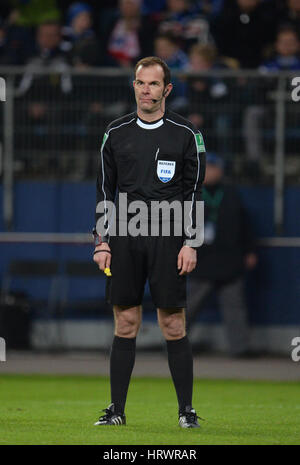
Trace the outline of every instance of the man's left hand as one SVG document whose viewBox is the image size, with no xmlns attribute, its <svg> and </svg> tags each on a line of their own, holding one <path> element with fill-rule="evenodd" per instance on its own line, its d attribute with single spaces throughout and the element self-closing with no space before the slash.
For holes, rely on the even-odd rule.
<svg viewBox="0 0 300 465">
<path fill-rule="evenodd" d="M 183 246 L 180 251 L 178 255 L 178 259 L 177 263 L 178 267 L 178 270 L 181 270 L 179 274 L 180 275 L 185 275 L 193 271 L 196 266 L 197 260 L 197 253 L 195 249 L 191 247 L 187 246 Z"/>
</svg>

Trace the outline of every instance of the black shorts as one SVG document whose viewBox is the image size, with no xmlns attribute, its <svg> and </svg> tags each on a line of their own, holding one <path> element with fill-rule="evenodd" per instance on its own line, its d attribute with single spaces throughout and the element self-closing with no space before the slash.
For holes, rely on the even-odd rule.
<svg viewBox="0 0 300 465">
<path fill-rule="evenodd" d="M 115 236 L 110 238 L 110 246 L 112 254 L 111 265 L 111 269 L 112 277 L 107 278 L 106 298 L 108 303 L 115 305 L 126 306 L 136 306 L 141 305 L 143 297 L 146 280 L 149 279 L 149 286 L 153 302 L 156 307 L 163 308 L 186 308 L 186 276 L 179 276 L 179 270 L 177 268 L 177 261 L 179 252 L 183 244 L 183 238 L 179 236 L 161 236 L 153 237 L 154 236 L 121 237 Z"/>
</svg>

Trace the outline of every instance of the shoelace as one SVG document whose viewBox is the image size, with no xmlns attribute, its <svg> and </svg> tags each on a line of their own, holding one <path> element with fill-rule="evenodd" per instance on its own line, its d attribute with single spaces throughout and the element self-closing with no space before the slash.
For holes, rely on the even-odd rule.
<svg viewBox="0 0 300 465">
<path fill-rule="evenodd" d="M 109 420 L 114 414 L 111 410 L 106 408 L 101 411 L 106 412 L 105 415 L 100 416 L 99 420 L 102 421 Z"/>
<path fill-rule="evenodd" d="M 203 421 L 204 421 L 206 420 L 200 417 L 196 415 L 198 414 L 192 412 L 188 412 L 183 415 L 186 417 L 186 418 L 188 422 L 196 422 L 198 418 L 199 419 Z"/>
</svg>

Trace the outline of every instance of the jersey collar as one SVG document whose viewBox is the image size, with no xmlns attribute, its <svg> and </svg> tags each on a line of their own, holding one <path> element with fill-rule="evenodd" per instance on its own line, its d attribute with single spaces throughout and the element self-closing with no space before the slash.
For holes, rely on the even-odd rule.
<svg viewBox="0 0 300 465">
<path fill-rule="evenodd" d="M 137 116 L 136 122 L 138 126 L 139 126 L 144 129 L 150 130 L 155 129 L 163 125 L 164 124 L 164 120 L 163 117 L 158 120 L 152 122 L 148 122 L 141 119 Z"/>
</svg>

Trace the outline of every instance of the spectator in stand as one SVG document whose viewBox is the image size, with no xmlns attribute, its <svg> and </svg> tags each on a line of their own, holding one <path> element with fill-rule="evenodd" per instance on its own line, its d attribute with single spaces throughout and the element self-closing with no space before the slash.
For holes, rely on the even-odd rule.
<svg viewBox="0 0 300 465">
<path fill-rule="evenodd" d="M 18 120 L 16 126 L 20 131 L 18 141 L 22 150 L 26 150 L 28 143 L 31 148 L 40 149 L 51 149 L 53 145 L 60 142 L 56 137 L 47 137 L 55 132 L 54 127 L 67 122 L 66 103 L 70 99 L 72 88 L 72 82 L 69 70 L 69 66 L 67 54 L 60 48 L 61 40 L 61 27 L 59 23 L 51 21 L 39 25 L 36 36 L 36 49 L 34 54 L 27 62 L 24 73 L 16 91 L 16 95 L 18 98 L 16 115 Z M 40 68 L 47 71 L 47 74 L 35 74 L 34 70 Z"/>
<path fill-rule="evenodd" d="M 267 61 L 263 62 L 260 68 L 263 71 L 280 71 L 278 70 L 296 71 L 300 70 L 300 49 L 299 36 L 297 32 L 293 27 L 287 25 L 281 27 L 278 32 L 275 44 L 275 53 L 272 59 Z M 299 3 L 300 6 L 300 0 Z"/>
<path fill-rule="evenodd" d="M 26 94 L 34 85 L 40 79 L 44 82 L 45 79 L 51 83 L 51 72 L 62 72 L 59 86 L 62 92 L 65 93 L 70 92 L 72 87 L 70 76 L 68 72 L 69 68 L 68 57 L 65 51 L 61 50 L 61 27 L 59 23 L 55 21 L 50 21 L 42 24 L 37 28 L 35 53 L 29 58 L 26 64 L 25 74 L 21 80 L 17 93 L 18 96 Z M 36 77 L 33 75 L 32 70 L 37 67 L 47 68 L 49 71 L 49 75 L 38 76 Z"/>
<path fill-rule="evenodd" d="M 0 65 L 23 65 L 26 59 L 32 48 L 32 42 L 31 37 L 29 31 L 22 27 L 19 27 L 11 23 L 9 17 L 6 21 L 0 17 Z"/>
<path fill-rule="evenodd" d="M 88 66 L 95 66 L 100 63 L 101 59 L 100 54 L 99 45 L 92 27 L 92 8 L 86 3 L 77 2 L 70 5 L 70 6 L 67 12 L 67 25 L 63 29 L 63 45 L 65 50 L 70 51 L 71 61 L 74 66 L 78 68 L 82 68 Z"/>
<path fill-rule="evenodd" d="M 255 269 L 258 260 L 256 255 L 254 235 L 250 227 L 249 220 L 239 194 L 234 187 L 224 182 L 224 162 L 216 153 L 206 152 L 206 173 L 202 193 L 202 197 L 205 203 L 204 218 L 204 244 L 197 250 L 198 254 L 197 266 L 188 279 L 187 320 L 187 330 L 191 332 L 197 316 L 201 311 L 207 299 L 213 293 L 217 294 L 226 330 L 230 354 L 235 357 L 244 358 L 256 355 L 250 352 L 249 341 L 249 331 L 244 291 L 244 285 L 245 271 Z"/>
<path fill-rule="evenodd" d="M 277 78 L 273 80 L 268 79 L 263 88 L 263 82 L 260 83 L 260 87 L 265 97 L 261 97 L 255 105 L 255 98 L 251 98 L 251 104 L 246 108 L 244 116 L 244 131 L 247 162 L 247 171 L 256 177 L 260 172 L 261 158 L 264 152 L 263 143 L 263 127 L 271 121 L 274 128 L 273 118 L 275 113 L 274 104 L 274 100 L 269 100 L 272 94 L 271 90 L 277 88 Z M 260 70 L 266 73 L 270 71 L 300 71 L 300 44 L 299 37 L 296 30 L 291 26 L 287 25 L 280 28 L 277 34 L 274 53 L 273 57 L 269 60 L 262 63 Z M 297 145 L 299 140 L 294 137 L 299 130 L 300 124 L 299 106 L 294 104 L 289 98 L 285 105 L 286 115 L 286 125 L 287 133 L 291 131 L 292 136 L 289 142 L 287 138 L 286 149 L 293 152 L 298 153 Z M 257 98 L 258 94 L 257 89 L 259 87 L 254 85 L 254 89 L 253 96 Z M 288 89 L 288 96 L 291 93 L 290 80 L 287 80 Z"/>
<path fill-rule="evenodd" d="M 242 68 L 256 68 L 261 62 L 265 48 L 273 42 L 275 38 L 277 23 L 276 9 L 273 0 L 266 1 L 260 0 L 225 0 L 224 6 L 222 11 L 213 22 L 211 30 L 217 45 L 220 55 L 234 58 L 238 60 Z"/>
<path fill-rule="evenodd" d="M 179 40 L 182 48 L 187 51 L 191 45 L 197 42 L 206 43 L 211 40 L 209 32 L 209 23 L 205 15 L 200 15 L 198 5 L 189 0 L 167 0 L 167 9 L 164 20 L 160 24 L 158 30 L 159 33 L 170 33 Z"/>
<path fill-rule="evenodd" d="M 175 38 L 170 34 L 162 34 L 164 35 L 159 35 L 155 38 L 154 45 L 155 55 L 163 59 L 172 70 L 183 70 L 187 68 L 188 62 L 188 57 L 186 53 L 179 47 L 177 42 Z"/>
<path fill-rule="evenodd" d="M 280 12 L 279 19 L 279 21 L 280 25 L 289 24 L 294 27 L 297 31 L 300 31 L 300 0 L 287 0 Z"/>
<path fill-rule="evenodd" d="M 153 51 L 153 33 L 151 24 L 144 20 L 141 14 L 141 0 L 119 0 L 119 15 L 111 26 L 108 40 L 107 49 L 108 54 L 115 64 L 124 67 L 131 67 L 142 56 L 151 55 Z"/>
<path fill-rule="evenodd" d="M 225 80 L 216 76 L 194 76 L 188 77 L 188 90 L 187 92 L 189 104 L 188 111 L 188 119 L 194 123 L 197 128 L 205 130 L 207 141 L 207 145 L 212 150 L 217 150 L 223 157 L 228 158 L 232 156 L 233 145 L 232 128 L 234 116 L 230 111 L 230 106 L 225 104 L 229 102 L 232 83 L 230 79 Z M 209 44 L 196 44 L 191 49 L 189 55 L 189 63 L 188 70 L 193 72 L 208 73 L 210 70 L 225 69 L 229 67 L 218 58 L 216 46 Z M 228 168 L 230 164 L 228 159 Z"/>
<path fill-rule="evenodd" d="M 154 41 L 154 54 L 165 61 L 171 70 L 182 71 L 186 69 L 188 64 L 188 57 L 184 51 L 179 47 L 176 39 L 170 34 L 166 34 L 162 35 L 158 35 Z M 173 72 L 172 84 L 173 82 L 173 89 L 168 106 L 170 108 L 174 111 L 180 111 L 184 113 L 187 107 L 186 90 L 186 84 Z"/>
</svg>

